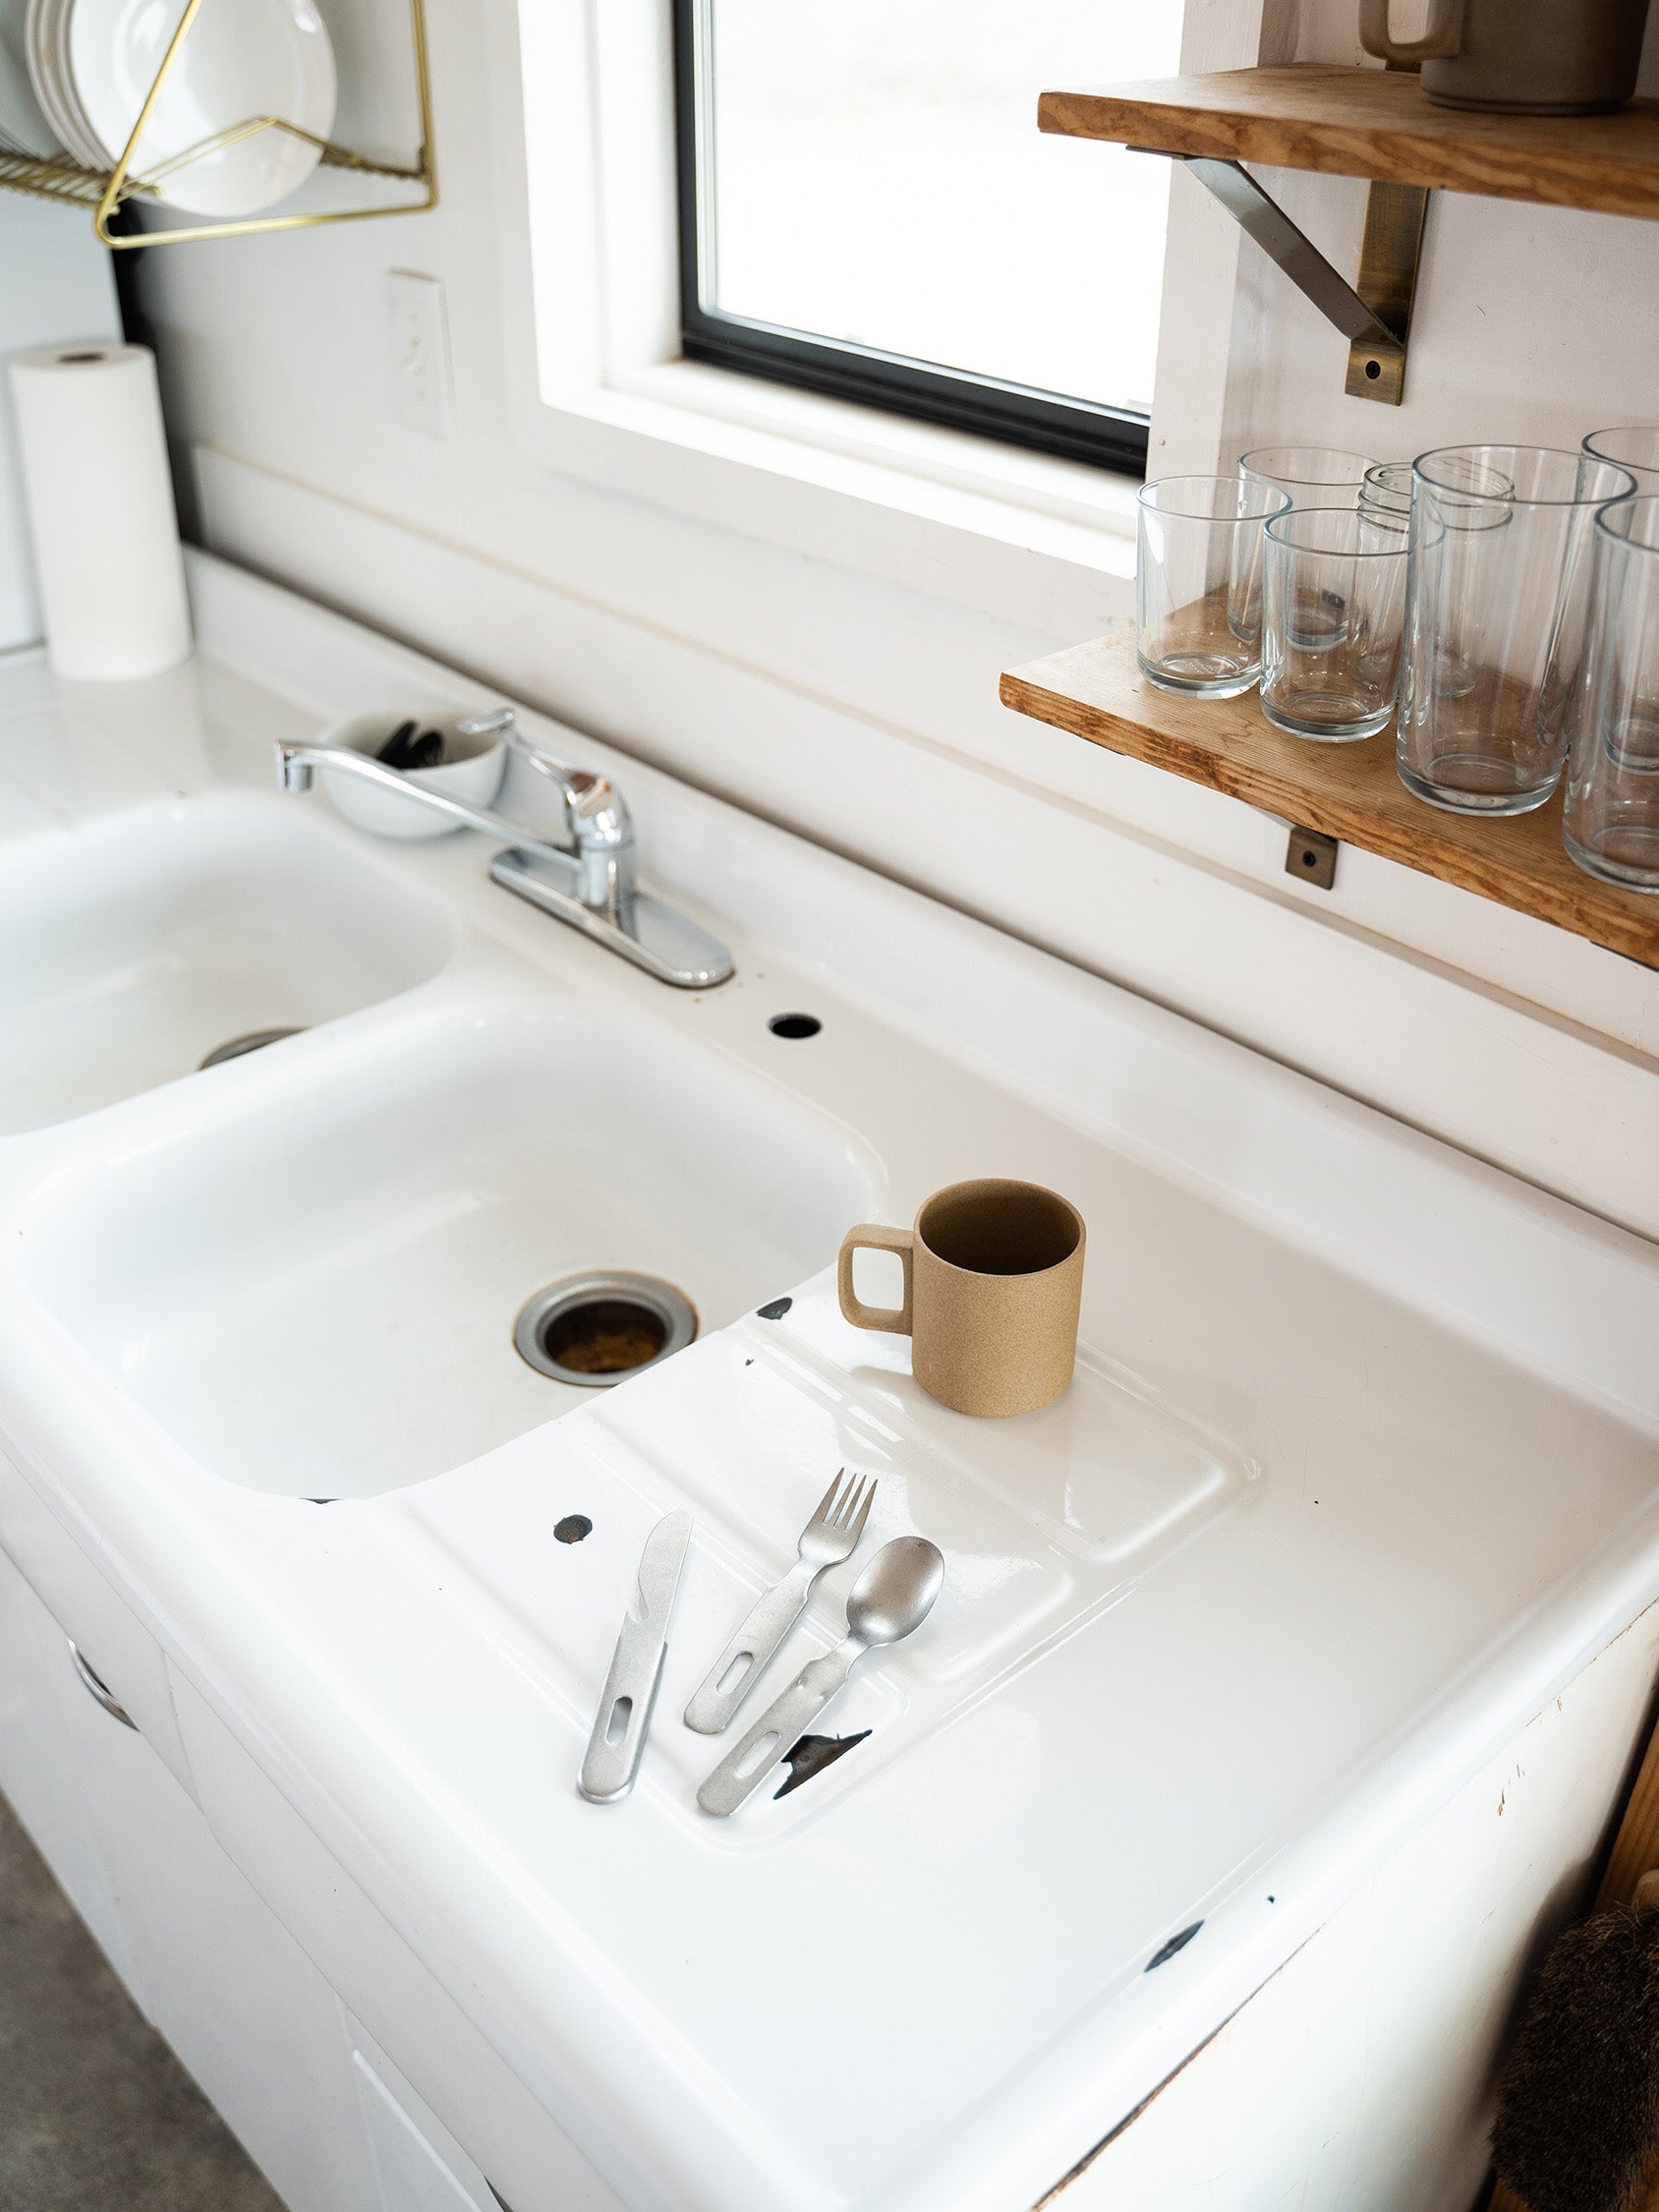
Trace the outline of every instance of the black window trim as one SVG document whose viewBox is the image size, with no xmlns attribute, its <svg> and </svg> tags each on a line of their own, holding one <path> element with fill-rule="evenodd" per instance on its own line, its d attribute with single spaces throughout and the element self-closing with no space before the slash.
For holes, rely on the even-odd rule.
<svg viewBox="0 0 1659 2212">
<path fill-rule="evenodd" d="M 1020 385 L 930 365 L 854 343 L 814 336 L 706 309 L 702 275 L 712 240 L 701 181 L 700 149 L 712 143 L 712 118 L 702 94 L 698 63 L 710 37 L 709 0 L 673 0 L 682 353 L 686 358 L 1109 470 L 1145 476 L 1149 426 L 1145 415 L 1084 401 L 1062 399 Z"/>
</svg>

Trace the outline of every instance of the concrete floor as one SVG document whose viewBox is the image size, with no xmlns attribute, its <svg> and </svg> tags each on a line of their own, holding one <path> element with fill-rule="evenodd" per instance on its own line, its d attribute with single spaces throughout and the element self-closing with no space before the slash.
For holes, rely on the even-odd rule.
<svg viewBox="0 0 1659 2212">
<path fill-rule="evenodd" d="M 145 2024 L 5 1804 L 0 1798 L 0 2212 L 284 2212 L 280 2203 L 160 2038 Z"/>
</svg>

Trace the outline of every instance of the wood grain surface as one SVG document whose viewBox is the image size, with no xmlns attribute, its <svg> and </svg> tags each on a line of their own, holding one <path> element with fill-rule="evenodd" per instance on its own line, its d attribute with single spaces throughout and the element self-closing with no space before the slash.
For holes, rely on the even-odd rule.
<svg viewBox="0 0 1659 2212">
<path fill-rule="evenodd" d="M 1104 86 L 1089 89 L 1044 91 L 1039 102 L 1039 125 L 1044 132 L 1107 140 L 1153 151 L 1206 155 L 1659 219 L 1659 100 L 1638 100 L 1611 115 L 1584 117 L 1515 116 L 1441 108 L 1428 101 L 1415 73 L 1302 64 Z"/>
<path fill-rule="evenodd" d="M 1531 815 L 1506 819 L 1470 817 L 1443 811 L 1414 798 L 1397 778 L 1393 731 L 1356 744 L 1335 745 L 1300 740 L 1277 731 L 1263 718 L 1254 692 L 1230 701 L 1180 697 L 1156 690 L 1137 671 L 1132 633 L 1126 630 L 1005 672 L 1000 681 L 1002 704 L 1082 738 L 1194 781 L 1307 829 L 1317 830 L 1573 932 L 1651 966 L 1659 967 L 1659 899 L 1604 887 L 1575 867 L 1562 846 L 1560 797 Z"/>
</svg>

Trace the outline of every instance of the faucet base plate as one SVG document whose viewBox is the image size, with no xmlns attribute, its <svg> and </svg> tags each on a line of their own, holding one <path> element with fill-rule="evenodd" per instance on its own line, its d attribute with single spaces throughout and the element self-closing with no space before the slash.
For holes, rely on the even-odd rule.
<svg viewBox="0 0 1659 2212">
<path fill-rule="evenodd" d="M 496 854 L 490 864 L 490 877 L 504 888 L 601 943 L 667 984 L 684 989 L 710 989 L 730 978 L 735 967 L 729 951 L 693 921 L 646 894 L 636 893 L 607 912 L 585 906 L 576 894 L 577 864 L 559 853 L 513 846 Z"/>
</svg>

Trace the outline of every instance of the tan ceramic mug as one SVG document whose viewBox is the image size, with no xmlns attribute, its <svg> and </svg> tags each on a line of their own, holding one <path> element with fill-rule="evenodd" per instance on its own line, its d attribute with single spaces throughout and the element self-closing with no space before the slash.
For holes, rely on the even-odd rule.
<svg viewBox="0 0 1659 2212">
<path fill-rule="evenodd" d="M 1456 107 L 1555 115 L 1603 112 L 1623 105 L 1634 92 L 1649 0 L 1432 0 L 1427 34 L 1416 40 L 1397 40 L 1392 36 L 1390 0 L 1360 0 L 1360 40 L 1367 51 L 1400 67 L 1421 66 L 1421 85 L 1430 101 Z"/>
<path fill-rule="evenodd" d="M 991 1179 L 954 1184 L 926 1199 L 911 1230 L 863 1223 L 847 1232 L 839 1252 L 838 1287 L 842 1315 L 859 1328 L 911 1335 L 914 1377 L 939 1401 L 964 1414 L 1003 1417 L 1036 1410 L 1059 1396 L 1072 1379 L 1085 1252 L 1085 1224 L 1075 1208 L 1054 1192 L 1024 1182 Z M 898 1308 L 870 1307 L 855 1297 L 852 1275 L 854 1253 L 861 1248 L 896 1252 L 904 1266 L 903 1304 Z"/>
</svg>

